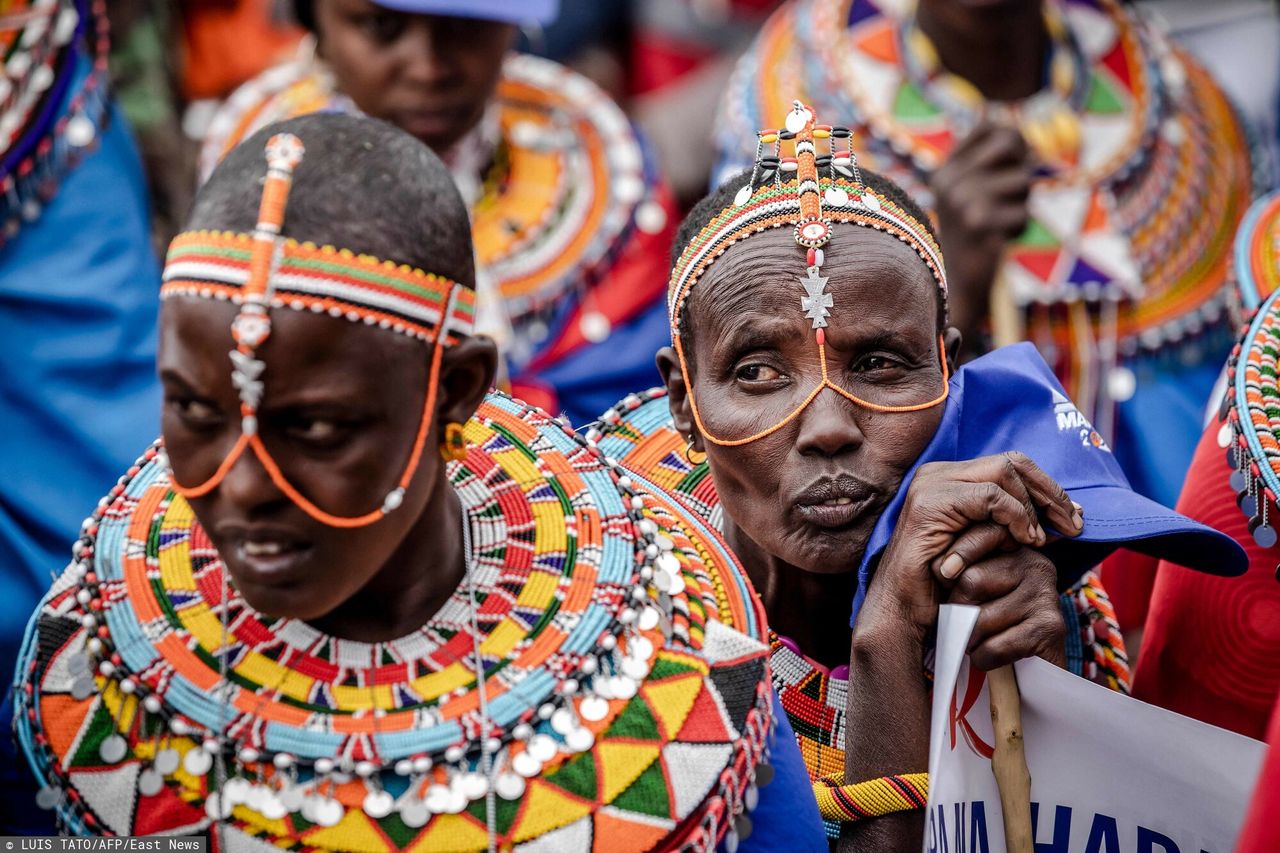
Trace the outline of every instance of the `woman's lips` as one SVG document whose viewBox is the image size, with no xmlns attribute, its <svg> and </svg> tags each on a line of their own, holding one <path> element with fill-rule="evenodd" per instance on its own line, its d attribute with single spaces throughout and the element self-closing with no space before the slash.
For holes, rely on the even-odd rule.
<svg viewBox="0 0 1280 853">
<path fill-rule="evenodd" d="M 311 551 L 310 546 L 301 543 L 277 540 L 263 540 L 243 539 L 235 545 L 235 560 L 248 575 L 247 580 L 268 584 L 285 582 L 291 579 L 296 569 L 306 561 Z"/>
<path fill-rule="evenodd" d="M 793 503 L 796 512 L 802 521 L 818 527 L 831 529 L 847 527 L 864 516 L 873 502 L 874 492 L 868 486 L 848 475 L 822 480 L 802 490 Z"/>
</svg>

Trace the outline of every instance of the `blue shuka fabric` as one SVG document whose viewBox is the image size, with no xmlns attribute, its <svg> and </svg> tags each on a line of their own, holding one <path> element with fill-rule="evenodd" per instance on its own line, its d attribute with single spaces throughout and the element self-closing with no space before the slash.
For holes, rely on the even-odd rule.
<svg viewBox="0 0 1280 853">
<path fill-rule="evenodd" d="M 777 722 L 770 758 L 775 774 L 771 784 L 759 789 L 760 797 L 757 807 L 750 815 L 754 831 L 739 846 L 739 853 L 827 853 L 829 848 L 810 780 L 789 721 L 775 692 L 773 696 L 773 709 Z M 719 850 L 725 850 L 723 842 Z"/>
<path fill-rule="evenodd" d="M 25 225 L 0 251 L 0 414 L 6 439 L 0 447 L 0 669 L 9 683 L 24 625 L 55 574 L 65 566 L 82 521 L 158 433 L 160 407 L 154 361 L 160 268 L 151 248 L 149 218 L 142 167 L 122 115 L 114 109 L 98 149 L 71 171 L 38 220 Z"/>
</svg>

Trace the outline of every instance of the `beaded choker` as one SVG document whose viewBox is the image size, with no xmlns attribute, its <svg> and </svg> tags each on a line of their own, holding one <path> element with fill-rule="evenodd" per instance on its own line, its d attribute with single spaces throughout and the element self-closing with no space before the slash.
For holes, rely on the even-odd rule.
<svg viewBox="0 0 1280 853">
<path fill-rule="evenodd" d="M 840 387 L 830 379 L 827 368 L 825 331 L 834 302 L 821 271 L 833 221 L 853 224 L 884 232 L 909 245 L 924 261 L 945 297 L 947 288 L 941 251 L 924 226 L 901 208 L 864 185 L 849 143 L 850 129 L 816 124 L 813 110 L 796 100 L 783 128 L 760 132 L 751 182 L 740 189 L 732 206 L 721 212 L 685 247 L 673 268 L 669 286 L 668 305 L 673 343 L 686 379 L 690 376 L 680 330 L 681 314 L 690 291 L 709 266 L 733 244 L 761 231 L 792 223 L 796 243 L 805 251 L 806 275 L 799 280 L 804 292 L 799 305 L 814 330 L 822 376 L 812 391 L 771 426 L 745 435 L 716 435 L 706 427 L 691 386 L 689 397 L 693 417 L 703 438 L 719 446 L 738 446 L 766 437 L 792 422 L 823 390 L 830 389 L 856 405 L 879 412 L 910 412 L 931 408 L 944 402 L 948 393 L 948 367 L 941 335 L 937 343 L 943 381 L 937 394 L 904 402 L 873 401 Z M 794 143 L 794 157 L 781 157 L 782 142 Z M 818 140 L 828 143 L 828 153 L 818 155 Z M 783 181 L 782 174 L 794 172 L 795 182 Z M 835 146 L 838 139 L 847 140 L 843 152 Z M 773 154 L 765 156 L 765 145 L 773 145 Z"/>
<path fill-rule="evenodd" d="M 193 486 L 173 485 L 186 498 L 199 498 L 217 487 L 248 448 L 254 453 L 279 489 L 311 517 L 333 527 L 350 528 L 372 524 L 400 506 L 420 460 L 434 411 L 443 349 L 470 332 L 474 310 L 474 290 L 442 277 L 345 251 L 288 241 L 281 235 L 293 174 L 306 153 L 301 141 L 291 134 L 276 134 L 265 146 L 268 165 L 256 229 L 252 236 L 203 232 L 181 234 L 171 246 L 162 289 L 162 298 L 182 296 L 228 300 L 240 308 L 230 331 L 237 347 L 230 352 L 233 382 L 240 395 L 241 436 L 217 470 L 203 483 Z M 272 333 L 271 309 L 308 310 L 405 333 L 431 344 L 432 352 L 427 391 L 413 447 L 395 487 L 388 492 L 379 508 L 355 517 L 334 516 L 314 504 L 289 482 L 258 434 L 257 413 L 262 400 L 266 364 L 256 352 Z"/>
</svg>

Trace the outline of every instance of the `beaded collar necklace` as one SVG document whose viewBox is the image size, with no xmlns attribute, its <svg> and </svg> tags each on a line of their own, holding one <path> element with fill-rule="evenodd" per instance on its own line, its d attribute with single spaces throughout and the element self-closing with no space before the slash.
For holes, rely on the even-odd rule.
<svg viewBox="0 0 1280 853">
<path fill-rule="evenodd" d="M 106 79 L 109 30 L 104 0 L 17 0 L 0 17 L 0 46 L 5 60 L 0 81 L 0 191 L 0 244 L 16 236 L 23 223 L 34 222 L 54 195 L 58 184 L 95 146 L 107 115 Z"/>
<path fill-rule="evenodd" d="M 173 490 L 162 447 L 149 449 L 85 523 L 74 563 L 53 588 L 25 648 L 19 731 L 24 750 L 47 784 L 39 798 L 77 832 L 143 834 L 148 814 L 168 814 L 180 825 L 217 823 L 233 842 L 247 834 L 306 841 L 320 849 L 363 849 L 368 839 L 390 833 L 401 847 L 442 822 L 465 850 L 529 839 L 587 813 L 584 796 L 635 832 L 704 850 L 750 831 L 744 816 L 771 772 L 763 764 L 772 727 L 768 670 L 761 613 L 740 575 L 713 572 L 715 540 L 689 539 L 666 505 L 563 424 L 500 395 L 492 395 L 466 429 L 468 455 L 448 469 L 466 515 L 470 580 L 419 633 L 374 645 L 328 637 L 300 621 L 271 619 L 251 610 L 225 581 L 220 560 L 185 500 Z M 584 780 L 644 771 L 647 788 L 679 777 L 681 791 L 707 790 L 701 805 L 663 793 L 650 803 L 618 786 L 583 789 Z M 127 817 L 82 774 L 119 773 L 141 796 L 137 816 Z M 662 751 L 663 738 L 698 743 L 692 751 Z M 70 753 L 60 733 L 75 729 L 84 746 Z M 727 745 L 725 766 L 698 757 Z M 52 711 L 73 708 L 84 718 L 45 720 Z M 515 805 L 531 796 L 541 804 L 532 810 Z"/>
</svg>

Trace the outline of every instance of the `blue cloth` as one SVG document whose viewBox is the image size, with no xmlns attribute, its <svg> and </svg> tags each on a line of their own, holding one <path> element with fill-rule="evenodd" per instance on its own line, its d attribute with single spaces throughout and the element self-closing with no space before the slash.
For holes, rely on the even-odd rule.
<svg viewBox="0 0 1280 853">
<path fill-rule="evenodd" d="M 777 721 L 770 761 L 775 773 L 772 783 L 760 789 L 759 803 L 750 816 L 754 830 L 738 847 L 740 853 L 826 853 L 829 848 L 809 778 L 792 728 L 775 691 L 773 698 L 774 715 Z"/>
<path fill-rule="evenodd" d="M 554 21 L 559 11 L 559 0 L 374 0 L 379 5 L 390 9 L 417 14 L 450 16 L 502 21 L 517 25 L 532 23 L 545 25 Z"/>
<path fill-rule="evenodd" d="M 1025 453 L 1061 485 L 1084 510 L 1084 532 L 1077 538 L 1059 540 L 1044 549 L 1059 568 L 1060 580 L 1070 583 L 1120 545 L 1217 575 L 1239 575 L 1247 569 L 1247 555 L 1236 541 L 1133 491 L 1109 447 L 1070 400 L 1033 345 L 1021 343 L 996 350 L 963 366 L 951 379 L 950 392 L 937 432 L 905 477 L 898 492 L 877 521 L 861 563 L 851 625 L 858 612 L 879 555 L 892 536 L 912 478 L 921 465 L 935 461 L 959 461 L 1015 450 Z M 1149 448 L 1153 460 L 1160 458 L 1161 446 Z"/>
<path fill-rule="evenodd" d="M 148 211 L 141 165 L 122 115 L 114 111 L 97 150 L 71 171 L 38 220 L 25 226 L 0 252 L 0 417 L 7 434 L 0 451 L 0 629 L 0 668 L 8 683 L 25 623 L 55 574 L 65 566 L 82 521 L 159 431 L 159 394 L 154 365 L 160 268 L 151 248 Z"/>
<path fill-rule="evenodd" d="M 575 426 L 587 425 L 597 419 L 600 413 L 613 405 L 626 390 L 651 387 L 661 383 L 661 377 L 656 367 L 655 356 L 659 349 L 670 344 L 671 336 L 665 300 L 660 298 L 644 311 L 625 324 L 614 328 L 606 340 L 598 344 L 587 344 L 533 375 L 536 379 L 554 387 L 562 411 Z"/>
<path fill-rule="evenodd" d="M 1205 425 L 1205 409 L 1225 357 L 1225 346 L 1220 359 L 1208 359 L 1189 365 L 1179 362 L 1176 356 L 1148 356 L 1137 358 L 1131 366 L 1138 379 L 1133 397 L 1119 405 L 1114 433 L 1113 449 L 1134 490 L 1166 506 L 1174 506 L 1178 500 L 1186 474 Z"/>
</svg>

